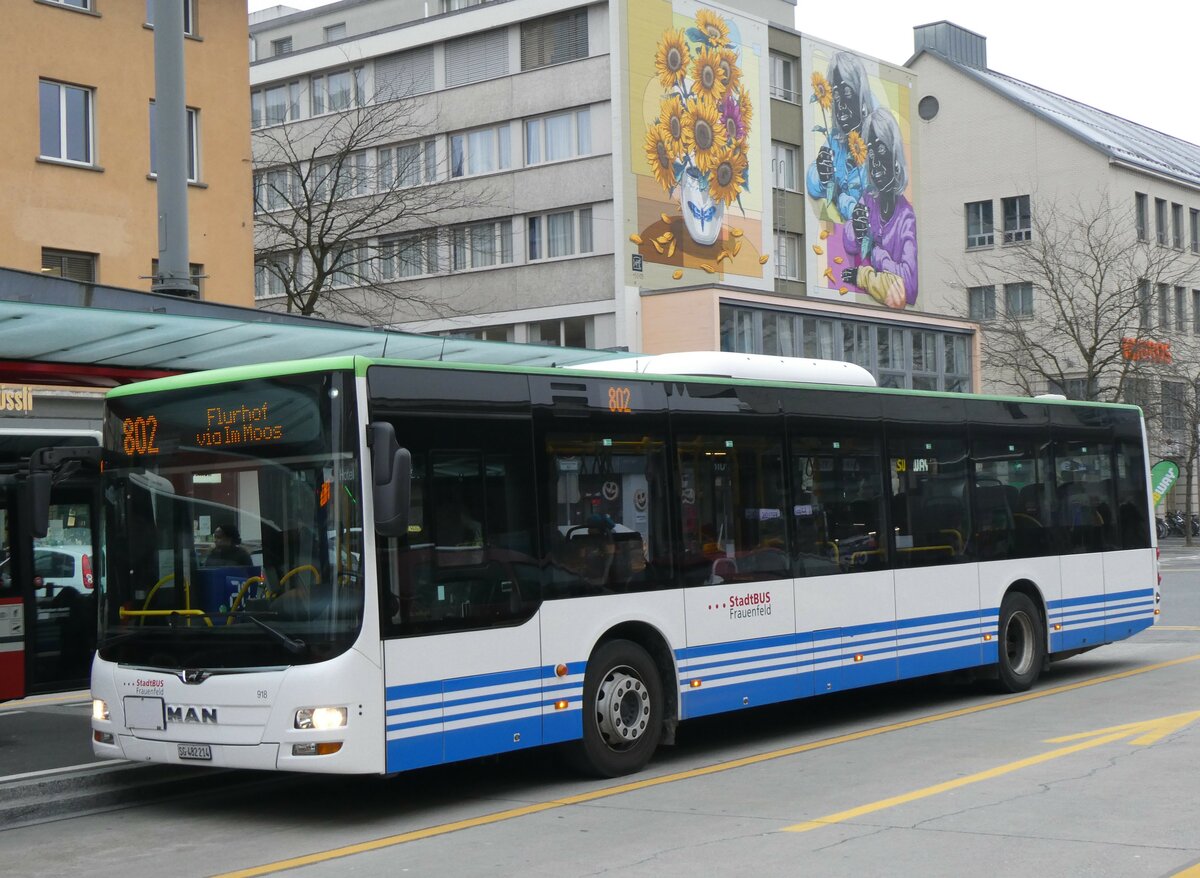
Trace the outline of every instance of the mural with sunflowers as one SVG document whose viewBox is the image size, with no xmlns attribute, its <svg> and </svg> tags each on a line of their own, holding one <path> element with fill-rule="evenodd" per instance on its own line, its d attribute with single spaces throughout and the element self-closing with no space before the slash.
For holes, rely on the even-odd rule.
<svg viewBox="0 0 1200 878">
<path fill-rule="evenodd" d="M 807 145 L 804 184 L 810 211 L 807 274 L 810 295 L 856 299 L 900 310 L 916 305 L 918 292 L 916 211 L 912 200 L 914 187 L 911 142 L 911 80 L 906 72 L 837 48 L 805 39 L 802 43 L 802 71 L 807 85 L 811 138 Z"/>
<path fill-rule="evenodd" d="M 640 263 L 670 267 L 668 278 L 642 267 L 654 286 L 710 281 L 734 274 L 739 285 L 770 286 L 770 247 L 764 245 L 764 229 L 769 230 L 759 176 L 766 164 L 762 152 L 764 120 L 756 119 L 756 108 L 763 105 L 761 95 L 766 37 L 765 24 L 688 0 L 631 2 L 629 6 L 630 138 L 635 210 L 628 240 Z"/>
</svg>

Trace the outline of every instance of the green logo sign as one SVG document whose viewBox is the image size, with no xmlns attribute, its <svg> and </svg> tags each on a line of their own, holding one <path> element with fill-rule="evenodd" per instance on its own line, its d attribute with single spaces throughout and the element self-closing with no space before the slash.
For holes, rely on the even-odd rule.
<svg viewBox="0 0 1200 878">
<path fill-rule="evenodd" d="M 1172 460 L 1163 460 L 1153 466 L 1151 472 L 1151 481 L 1153 502 L 1156 507 L 1168 493 L 1178 478 L 1179 474 L 1179 466 Z"/>
</svg>

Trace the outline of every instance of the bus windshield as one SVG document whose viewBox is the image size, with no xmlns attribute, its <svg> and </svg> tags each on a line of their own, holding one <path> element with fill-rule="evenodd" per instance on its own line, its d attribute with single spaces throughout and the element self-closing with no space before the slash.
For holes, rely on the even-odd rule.
<svg viewBox="0 0 1200 878">
<path fill-rule="evenodd" d="M 348 649 L 359 631 L 363 615 L 360 497 L 352 380 L 342 373 L 310 373 L 117 397 L 107 402 L 104 443 L 111 454 L 103 476 L 104 533 L 99 648 L 102 659 L 159 668 L 254 668 L 321 661 Z"/>
</svg>

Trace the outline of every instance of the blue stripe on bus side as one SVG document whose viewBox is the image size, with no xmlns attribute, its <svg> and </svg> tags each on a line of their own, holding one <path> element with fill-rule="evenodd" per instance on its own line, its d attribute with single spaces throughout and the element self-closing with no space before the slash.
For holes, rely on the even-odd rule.
<svg viewBox="0 0 1200 878">
<path fill-rule="evenodd" d="M 681 715 L 686 718 L 811 695 L 816 680 L 832 680 L 831 691 L 994 663 L 998 656 L 998 642 L 981 642 L 982 633 L 996 630 L 1000 608 L 941 614 L 822 630 L 820 640 L 813 631 L 675 649 L 680 669 Z M 398 770 L 528 746 L 577 739 L 582 734 L 582 678 L 587 662 L 579 661 L 567 665 L 568 681 L 558 677 L 553 666 L 519 669 L 500 673 L 388 687 L 388 732 L 429 727 L 430 733 L 387 741 L 388 770 Z M 1065 629 L 1054 635 L 1053 650 L 1102 643 L 1106 635 L 1124 637 L 1153 624 L 1154 589 L 1135 589 L 1106 595 L 1093 595 L 1048 602 L 1048 611 Z M 541 684 L 482 694 L 477 690 L 519 683 Z M 442 711 L 477 704 L 478 709 L 447 715 Z M 405 722 L 404 717 L 427 711 L 435 715 Z M 541 715 L 514 718 L 511 714 L 534 709 Z M 443 731 L 444 724 L 467 721 L 465 727 Z M 567 701 L 567 709 L 547 712 L 558 701 Z M 394 704 L 441 695 L 425 703 Z M 702 678 L 703 686 L 692 689 L 688 680 Z"/>
</svg>

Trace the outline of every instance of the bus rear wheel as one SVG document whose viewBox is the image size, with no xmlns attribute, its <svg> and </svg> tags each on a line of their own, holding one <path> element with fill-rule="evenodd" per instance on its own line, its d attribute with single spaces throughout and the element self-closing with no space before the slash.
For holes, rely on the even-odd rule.
<svg viewBox="0 0 1200 878">
<path fill-rule="evenodd" d="M 1002 601 L 999 618 L 999 641 L 998 686 L 1001 691 L 1013 693 L 1026 691 L 1033 685 L 1040 673 L 1045 659 L 1045 636 L 1040 615 L 1033 601 L 1026 595 L 1019 592 L 1010 592 Z"/>
<path fill-rule="evenodd" d="M 646 765 L 658 746 L 662 731 L 664 703 L 661 678 L 657 667 L 648 652 L 638 644 L 628 640 L 613 640 L 600 646 L 589 660 L 585 674 L 583 708 L 583 738 L 573 746 L 572 761 L 580 770 L 600 777 L 614 777 L 638 771 Z"/>
</svg>

